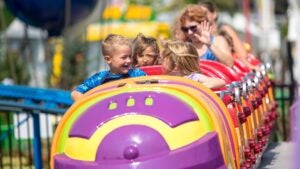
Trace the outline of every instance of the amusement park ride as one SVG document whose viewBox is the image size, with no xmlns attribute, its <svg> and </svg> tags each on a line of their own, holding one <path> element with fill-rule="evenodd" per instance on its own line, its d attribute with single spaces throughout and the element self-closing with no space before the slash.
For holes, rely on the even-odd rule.
<svg viewBox="0 0 300 169">
<path fill-rule="evenodd" d="M 51 169 L 130 169 L 134 168 L 145 169 L 161 168 L 166 169 L 194 169 L 203 168 L 207 169 L 220 168 L 246 169 L 257 168 L 260 163 L 261 156 L 267 145 L 270 133 L 277 117 L 276 109 L 277 105 L 273 95 L 272 82 L 269 78 L 269 71 L 268 67 L 255 58 L 248 58 L 251 63 L 260 66 L 260 71 L 251 71 L 237 59 L 233 69 L 217 62 L 200 60 L 199 64 L 203 74 L 224 79 L 228 85 L 224 88 L 211 90 L 194 81 L 179 77 L 161 75 L 163 69 L 159 66 L 141 67 L 149 76 L 115 81 L 97 87 L 86 93 L 84 97 L 72 104 L 64 114 L 57 128 L 52 142 L 51 155 Z M 4 0 L 13 13 L 25 22 L 48 30 L 50 35 L 60 35 L 65 26 L 64 1 L 58 0 L 41 1 L 37 0 Z M 94 0 L 72 0 L 71 7 L 70 24 L 74 24 L 87 15 L 98 1 Z"/>
<path fill-rule="evenodd" d="M 214 76 L 224 79 L 228 84 L 226 89 L 212 91 L 193 81 L 178 77 L 164 76 L 158 75 L 161 70 L 161 66 L 141 67 L 149 76 L 145 77 L 122 80 L 102 85 L 90 91 L 81 99 L 75 102 L 64 115 L 56 131 L 52 146 L 52 167 L 57 169 L 66 168 L 141 168 L 145 169 L 156 168 L 256 168 L 260 162 L 261 155 L 266 147 L 269 135 L 277 116 L 276 109 L 277 105 L 273 98 L 272 85 L 267 73 L 267 69 L 261 64 L 261 71 L 255 72 L 247 71 L 242 76 L 232 69 L 220 64 L 207 61 L 200 61 L 200 65 L 203 70 L 208 70 L 203 64 L 210 68 L 209 72 Z"/>
</svg>

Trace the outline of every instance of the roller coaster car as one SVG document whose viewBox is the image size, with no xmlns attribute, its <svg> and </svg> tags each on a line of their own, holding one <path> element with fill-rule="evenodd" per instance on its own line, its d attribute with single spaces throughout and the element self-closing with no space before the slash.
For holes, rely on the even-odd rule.
<svg viewBox="0 0 300 169">
<path fill-rule="evenodd" d="M 144 66 L 139 68 L 141 69 L 148 75 L 163 75 L 163 69 L 161 65 L 155 65 L 151 66 Z"/>
<path fill-rule="evenodd" d="M 204 65 L 206 65 L 210 66 L 216 69 L 217 70 L 221 71 L 225 76 L 229 78 L 231 82 L 235 81 L 239 81 L 241 80 L 241 76 L 235 71 L 229 67 L 219 62 L 207 60 L 200 60 L 199 63 L 201 69 Z"/>
<path fill-rule="evenodd" d="M 150 76 L 120 80 L 104 84 L 86 93 L 83 98 L 73 104 L 63 117 L 55 133 L 51 151 L 51 168 L 59 169 L 66 168 L 105 168 L 109 169 L 130 168 L 146 169 L 151 168 L 176 168 L 180 169 L 191 168 L 242 168 L 256 163 L 257 155 L 264 146 L 263 141 L 267 139 L 267 132 L 268 125 L 260 125 L 259 121 L 254 121 L 257 131 L 257 140 L 251 138 L 253 126 L 249 129 L 252 123 L 251 118 L 244 122 L 237 122 L 242 120 L 238 115 L 237 108 L 240 113 L 245 106 L 251 107 L 252 100 L 246 100 L 235 107 L 230 107 L 233 103 L 231 93 L 229 97 L 219 97 L 212 91 L 204 87 L 199 83 L 185 78 L 173 76 L 154 76 L 162 74 L 163 70 L 160 65 L 145 67 L 140 67 Z M 214 63 L 208 63 L 204 62 L 198 64 L 203 64 L 210 69 L 201 69 L 219 78 L 227 78 L 231 82 L 239 78 L 227 68 Z M 266 90 L 265 80 L 262 75 L 257 82 L 259 91 Z M 253 95 L 254 99 L 262 96 L 255 91 Z M 271 116 L 263 113 L 256 114 L 262 117 Z M 240 129 L 245 129 L 246 135 L 239 133 Z M 252 81 L 253 72 L 246 76 Z M 215 71 L 219 68 L 223 71 Z"/>
<path fill-rule="evenodd" d="M 234 81 L 239 81 L 241 80 L 241 76 L 239 74 L 229 67 L 225 65 L 218 62 L 206 60 L 202 60 L 198 62 L 200 67 L 201 73 L 210 77 L 217 77 L 222 79 L 227 83 L 225 84 L 229 84 Z M 163 69 L 161 65 L 156 65 L 152 66 L 147 66 L 141 67 L 142 70 L 146 72 L 147 75 L 162 75 L 163 73 Z"/>
<path fill-rule="evenodd" d="M 242 62 L 242 61 L 238 59 L 234 59 L 234 63 L 233 68 L 237 73 L 243 76 L 252 71 Z"/>
<path fill-rule="evenodd" d="M 172 168 L 182 169 L 187 168 L 238 168 L 239 162 L 237 140 L 233 124 L 225 106 L 218 96 L 200 84 L 186 78 L 170 76 L 150 76 L 144 77 L 125 79 L 104 84 L 86 93 L 83 98 L 75 102 L 64 115 L 55 133 L 51 151 L 52 168 L 58 169 L 67 168 L 97 168 L 114 169 L 139 168 L 144 169 L 163 168 L 167 169 Z"/>
<path fill-rule="evenodd" d="M 247 59 L 251 64 L 256 65 L 260 65 L 261 63 L 261 62 L 254 54 L 250 53 L 249 53 L 247 57 Z"/>
<path fill-rule="evenodd" d="M 206 65 L 205 61 L 202 62 L 200 66 L 200 61 L 199 63 L 200 69 L 202 74 L 203 74 L 210 77 L 215 77 L 223 79 L 227 84 L 231 83 L 231 82 L 236 80 L 240 77 L 236 77 L 239 76 L 234 72 L 232 72 L 234 70 L 228 70 L 231 68 L 225 67 L 224 67 L 225 65 L 216 66 L 214 67 L 210 65 Z M 155 75 L 163 75 L 163 69 L 161 65 L 154 65 L 152 66 L 148 66 L 140 67 L 146 74 L 150 76 Z M 218 88 L 212 90 L 216 91 L 224 90 L 227 88 L 223 87 L 225 88 Z M 231 72 L 228 72 L 229 76 L 231 76 L 230 78 L 224 73 L 222 71 L 231 71 Z M 219 70 L 217 69 L 221 68 L 222 72 Z M 218 65 L 218 63 L 215 64 Z M 212 65 L 214 64 L 213 62 Z"/>
</svg>

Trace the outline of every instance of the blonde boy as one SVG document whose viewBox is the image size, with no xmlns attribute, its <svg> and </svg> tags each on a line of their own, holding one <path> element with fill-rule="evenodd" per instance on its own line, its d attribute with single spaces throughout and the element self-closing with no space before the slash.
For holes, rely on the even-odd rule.
<svg viewBox="0 0 300 169">
<path fill-rule="evenodd" d="M 145 72 L 137 68 L 132 69 L 132 63 L 131 44 L 130 40 L 122 36 L 114 34 L 110 34 L 105 39 L 102 44 L 102 50 L 104 58 L 110 69 L 96 73 L 87 79 L 72 91 L 71 96 L 74 101 L 81 97 L 85 93 L 91 89 L 95 87 L 104 83 L 120 79 L 132 77 L 145 76 Z"/>
</svg>

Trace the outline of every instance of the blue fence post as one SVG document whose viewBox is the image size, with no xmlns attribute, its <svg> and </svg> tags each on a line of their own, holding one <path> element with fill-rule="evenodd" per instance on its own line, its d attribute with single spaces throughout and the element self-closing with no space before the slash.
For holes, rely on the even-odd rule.
<svg viewBox="0 0 300 169">
<path fill-rule="evenodd" d="M 34 158 L 33 161 L 35 169 L 43 169 L 43 163 L 41 135 L 40 114 L 45 114 L 62 115 L 66 110 L 73 102 L 70 96 L 70 91 L 61 90 L 57 89 L 47 89 L 30 87 L 26 86 L 14 85 L 4 85 L 0 84 L 0 110 L 11 112 L 18 111 L 28 113 L 30 113 L 30 117 L 32 117 L 33 133 L 33 142 L 28 145 L 33 146 L 33 154 Z M 0 137 L 0 141 L 6 137 L 10 133 L 8 132 L 7 134 L 1 133 Z M 3 168 L 1 164 L 2 160 L 0 156 L 0 168 Z M 23 122 L 23 120 L 20 124 L 16 125 L 16 128 L 20 126 Z M 12 162 L 9 164 L 12 165 Z M 1 149 L 2 144 L 0 148 Z"/>
<path fill-rule="evenodd" d="M 40 129 L 40 117 L 38 113 L 32 113 L 33 120 L 34 134 L 33 143 L 33 147 L 34 163 L 35 169 L 41 169 L 43 168 L 42 159 L 41 140 Z"/>
</svg>

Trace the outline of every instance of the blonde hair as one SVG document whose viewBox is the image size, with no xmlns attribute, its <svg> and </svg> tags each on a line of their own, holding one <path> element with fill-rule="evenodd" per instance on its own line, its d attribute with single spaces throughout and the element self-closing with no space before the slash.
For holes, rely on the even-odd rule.
<svg viewBox="0 0 300 169">
<path fill-rule="evenodd" d="M 200 72 L 199 64 L 198 59 L 198 54 L 196 48 L 190 42 L 186 42 L 175 40 L 174 41 L 170 41 L 165 43 L 164 45 L 164 49 L 162 53 L 163 59 L 167 59 L 169 60 L 170 68 L 173 70 L 175 67 L 177 65 L 184 75 L 188 75 L 194 72 Z"/>
<path fill-rule="evenodd" d="M 155 38 L 151 37 L 146 37 L 141 33 L 139 33 L 135 39 L 133 41 L 133 65 L 136 65 L 137 63 L 137 56 L 142 54 L 144 50 L 146 50 L 147 47 L 152 47 L 155 53 L 157 53 L 155 60 L 157 60 L 160 50 L 159 52 L 159 47 Z"/>
<path fill-rule="evenodd" d="M 114 34 L 109 34 L 104 40 L 102 43 L 102 52 L 104 56 L 107 55 L 112 55 L 120 46 L 125 45 L 131 48 L 131 43 L 129 39 L 124 37 L 120 35 Z"/>
</svg>

